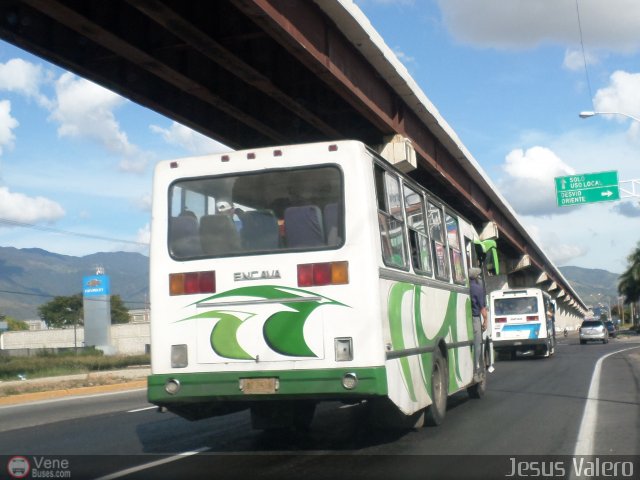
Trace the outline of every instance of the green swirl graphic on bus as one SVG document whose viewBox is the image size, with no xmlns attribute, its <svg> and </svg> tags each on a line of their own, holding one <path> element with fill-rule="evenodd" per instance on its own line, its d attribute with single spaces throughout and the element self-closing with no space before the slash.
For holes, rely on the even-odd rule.
<svg viewBox="0 0 640 480">
<path fill-rule="evenodd" d="M 306 290 L 271 285 L 238 288 L 208 297 L 190 305 L 199 305 L 214 302 L 222 303 L 217 309 L 213 304 L 213 309 L 184 319 L 189 320 L 204 318 L 217 319 L 210 336 L 211 347 L 216 354 L 225 358 L 241 360 L 256 360 L 255 356 L 246 351 L 240 344 L 238 337 L 238 330 L 246 321 L 259 315 L 254 312 L 231 309 L 235 306 L 245 305 L 249 307 L 258 304 L 280 304 L 282 309 L 269 315 L 262 325 L 262 335 L 267 346 L 273 351 L 284 356 L 297 357 L 318 357 L 304 340 L 304 326 L 313 311 L 322 306 L 333 305 L 349 307 L 342 303 Z M 223 303 L 225 299 L 230 300 Z"/>
<path fill-rule="evenodd" d="M 459 326 L 457 322 L 458 295 L 455 291 L 448 293 L 443 317 L 439 318 L 434 316 L 431 312 L 421 309 L 421 296 L 425 295 L 425 290 L 420 286 L 407 283 L 396 283 L 390 287 L 388 298 L 388 315 L 391 339 L 394 350 L 406 350 L 405 333 L 403 329 L 403 302 L 406 296 L 412 297 L 411 303 L 413 307 L 413 334 L 418 346 L 422 347 L 435 345 L 434 341 L 440 338 L 446 338 L 454 342 L 459 340 Z M 417 399 L 409 358 L 406 356 L 399 359 L 403 382 L 412 401 Z M 460 369 L 460 356 L 459 349 L 452 349 L 451 364 L 449 370 L 449 385 L 456 387 L 461 383 L 462 373 Z M 424 388 L 430 391 L 431 387 L 432 355 L 426 353 L 420 355 L 420 375 L 422 379 Z M 467 320 L 467 329 L 471 332 L 470 318 L 471 320 L 470 300 L 466 299 L 464 307 Z M 424 326 L 427 321 L 437 326 L 437 330 L 428 335 Z"/>
</svg>

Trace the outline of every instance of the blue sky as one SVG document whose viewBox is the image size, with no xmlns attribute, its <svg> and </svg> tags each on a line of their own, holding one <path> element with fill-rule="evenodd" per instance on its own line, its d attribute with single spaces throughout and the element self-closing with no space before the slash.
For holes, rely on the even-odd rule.
<svg viewBox="0 0 640 480">
<path fill-rule="evenodd" d="M 579 119 L 581 110 L 616 111 L 640 117 L 640 1 L 628 0 L 544 0 L 358 0 L 360 8 L 510 204 L 550 258 L 560 265 L 572 265 L 621 272 L 627 267 L 626 259 L 640 239 L 640 206 L 638 199 L 562 208 L 556 207 L 553 177 L 617 169 L 620 180 L 640 179 L 640 123 L 620 115 Z M 146 253 L 149 233 L 152 167 L 158 160 L 221 151 L 220 145 L 188 129 L 6 43 L 0 42 L 0 246 L 37 247 L 63 254 L 80 256 L 100 251 L 130 250 Z"/>
</svg>

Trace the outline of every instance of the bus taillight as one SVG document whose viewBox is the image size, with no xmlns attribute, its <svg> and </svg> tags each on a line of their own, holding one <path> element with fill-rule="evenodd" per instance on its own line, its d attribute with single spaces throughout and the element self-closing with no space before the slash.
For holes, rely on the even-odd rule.
<svg viewBox="0 0 640 480">
<path fill-rule="evenodd" d="M 207 293 L 215 293 L 216 289 L 215 280 L 215 271 L 207 271 L 205 272 L 194 272 L 170 274 L 169 278 L 170 296 Z"/>
<path fill-rule="evenodd" d="M 528 321 L 539 321 L 539 317 L 536 315 L 530 315 L 526 317 L 527 322 Z"/>
<path fill-rule="evenodd" d="M 494 319 L 495 323 L 505 323 L 507 322 L 507 318 L 505 317 L 497 317 Z"/>
<path fill-rule="evenodd" d="M 299 264 L 297 272 L 298 274 L 298 286 L 301 287 L 348 284 L 348 262 L 344 261 L 338 262 L 331 262 L 308 264 Z"/>
</svg>

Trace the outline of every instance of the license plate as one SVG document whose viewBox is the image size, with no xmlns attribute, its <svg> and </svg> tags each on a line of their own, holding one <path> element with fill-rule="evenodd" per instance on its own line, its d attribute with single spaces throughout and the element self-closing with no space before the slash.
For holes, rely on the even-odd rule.
<svg viewBox="0 0 640 480">
<path fill-rule="evenodd" d="M 279 386 L 278 378 L 273 377 L 269 377 L 267 378 L 248 378 L 240 379 L 240 388 L 244 394 L 275 394 Z"/>
</svg>

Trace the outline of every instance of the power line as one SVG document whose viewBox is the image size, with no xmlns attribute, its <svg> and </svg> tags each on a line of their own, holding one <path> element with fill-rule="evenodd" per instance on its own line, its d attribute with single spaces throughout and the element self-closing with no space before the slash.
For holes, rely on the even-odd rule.
<svg viewBox="0 0 640 480">
<path fill-rule="evenodd" d="M 0 218 L 0 224 L 3 224 L 27 228 L 32 228 L 37 230 L 46 231 L 73 236 L 95 239 L 113 242 L 116 243 L 124 243 L 138 245 L 148 247 L 148 243 L 134 241 L 130 240 L 118 239 L 110 237 L 82 233 L 70 231 L 28 223 L 2 218 Z"/>
<path fill-rule="evenodd" d="M 0 289 L 0 294 L 4 293 L 7 294 L 33 296 L 52 298 L 61 297 L 70 297 L 74 295 L 57 295 L 42 293 L 25 292 L 17 291 L 4 290 Z M 122 304 L 140 304 L 145 305 L 149 302 L 141 301 L 125 300 L 121 298 Z M 92 301 L 108 301 L 104 299 L 87 298 L 87 300 Z"/>
<path fill-rule="evenodd" d="M 578 0 L 576 0 L 576 6 L 577 16 L 579 31 L 580 41 L 582 53 L 585 72 L 590 99 L 593 108 L 595 111 L 595 108 L 592 91 L 587 65 L 587 61 L 585 51 L 581 22 L 579 8 L 578 4 Z"/>
</svg>

